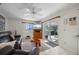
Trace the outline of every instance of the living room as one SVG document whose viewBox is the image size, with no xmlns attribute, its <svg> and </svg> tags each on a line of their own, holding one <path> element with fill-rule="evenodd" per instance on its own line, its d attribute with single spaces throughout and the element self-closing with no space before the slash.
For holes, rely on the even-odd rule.
<svg viewBox="0 0 79 59">
<path fill-rule="evenodd" d="M 79 4 L 77 3 L 71 3 L 73 4 L 67 3 L 45 3 L 47 4 L 41 3 L 1 3 L 0 6 L 0 25 L 1 23 L 0 28 L 0 38 L 1 42 L 0 47 L 2 47 L 2 48 L 7 45 L 10 45 L 15 48 L 14 54 L 23 54 L 28 55 L 28 54 L 45 55 L 77 55 L 79 54 L 79 50 L 78 46 L 79 48 L 78 41 L 79 43 L 78 36 L 79 36 L 78 29 L 78 24 L 79 26 L 78 22 L 79 22 L 78 20 L 79 14 L 78 15 L 79 9 Z M 51 40 L 52 42 L 53 43 L 56 41 L 59 41 L 55 43 L 58 43 L 54 45 L 54 44 L 48 44 L 46 43 L 50 43 Z M 12 40 L 5 40 L 9 38 Z M 54 28 L 56 31 L 53 30 L 53 26 Z M 18 51 L 17 50 L 17 49 L 21 49 Z M 15 53 L 16 50 L 17 52 L 18 53 Z M 6 37 L 6 39 L 3 38 Z M 54 38 L 58 37 L 57 38 L 57 39 Z M 18 41 L 19 43 L 19 44 L 17 43 Z M 36 49 L 36 50 L 33 49 L 37 48 Z M 47 36 L 47 41 L 46 39 Z M 44 43 L 45 45 L 42 44 Z M 18 40 L 19 38 L 19 42 Z M 50 6 L 52 7 L 49 7 Z M 58 29 L 55 29 L 56 28 Z M 27 50 L 27 53 L 26 52 Z"/>
</svg>

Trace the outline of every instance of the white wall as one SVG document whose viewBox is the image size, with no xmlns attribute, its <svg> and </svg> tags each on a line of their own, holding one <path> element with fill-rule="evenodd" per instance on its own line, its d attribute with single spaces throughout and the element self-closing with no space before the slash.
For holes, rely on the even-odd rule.
<svg viewBox="0 0 79 59">
<path fill-rule="evenodd" d="M 22 23 L 22 20 L 18 19 L 14 19 L 10 18 L 12 19 L 9 18 L 8 20 L 9 30 L 13 32 L 13 35 L 15 30 L 16 30 L 18 34 L 21 34 L 22 36 L 22 38 L 24 38 L 29 35 L 29 37 L 30 35 L 32 40 L 33 36 L 33 30 L 26 30 L 25 26 L 26 27 L 25 25 L 28 23 Z M 39 25 L 37 23 L 34 25 Z M 38 28 L 33 28 L 36 29 Z"/>
<path fill-rule="evenodd" d="M 31 30 L 26 30 L 25 27 L 25 22 L 24 24 L 18 19 L 8 19 L 9 30 L 13 32 L 13 35 L 15 30 L 17 31 L 17 34 L 21 34 L 22 36 L 22 38 L 24 38 L 28 35 L 31 35 L 29 36 L 33 37 L 32 33 L 33 35 L 33 31 Z"/>
<path fill-rule="evenodd" d="M 65 10 L 67 11 L 63 12 L 62 11 L 61 18 L 59 25 L 59 32 L 58 30 L 59 34 L 59 45 L 64 48 L 70 51 L 74 54 L 77 54 L 77 38 L 76 40 L 75 35 L 77 35 L 78 29 L 77 25 L 73 26 L 71 26 L 68 24 L 64 24 L 64 20 L 69 18 L 72 17 L 78 16 L 77 15 L 77 14 L 76 10 Z"/>
<path fill-rule="evenodd" d="M 69 8 L 65 10 L 60 11 L 53 15 L 56 16 L 61 16 L 60 20 L 59 18 L 60 22 L 58 22 L 58 27 L 59 41 L 59 46 L 65 49 L 73 54 L 77 54 L 78 51 L 77 50 L 78 46 L 77 48 L 77 44 L 78 38 L 76 38 L 76 35 L 79 35 L 79 19 L 77 19 L 77 25 L 73 26 L 71 26 L 68 24 L 64 24 L 64 20 L 65 20 L 71 17 L 76 17 L 74 16 L 79 17 L 78 14 L 79 16 L 78 12 L 79 13 L 77 9 L 79 8 L 77 7 L 71 7 L 73 8 Z M 54 20 L 55 20 L 55 19 L 54 18 Z M 57 19 L 57 21 L 58 21 L 58 20 Z M 53 22 L 52 21 L 52 23 L 53 23 Z"/>
<path fill-rule="evenodd" d="M 78 19 L 77 20 L 77 25 L 73 26 L 72 26 L 68 24 L 64 24 L 64 21 L 69 18 L 77 16 L 76 17 L 78 18 L 78 10 L 76 9 L 79 7 L 75 8 L 77 7 L 71 9 L 67 9 L 61 12 L 60 13 L 59 15 L 61 16 L 59 26 L 59 32 L 58 30 L 59 36 L 59 45 L 65 49 L 71 52 L 73 53 L 71 54 L 77 54 L 78 50 L 77 52 L 77 42 L 78 38 L 77 40 L 76 35 L 79 35 L 78 32 L 79 32 L 78 27 L 79 29 L 79 23 L 78 25 L 79 20 L 79 19 Z"/>
</svg>

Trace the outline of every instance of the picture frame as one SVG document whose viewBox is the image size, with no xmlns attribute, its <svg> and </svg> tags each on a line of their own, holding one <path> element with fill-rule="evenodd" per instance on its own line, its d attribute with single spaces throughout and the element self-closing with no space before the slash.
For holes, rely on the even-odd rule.
<svg viewBox="0 0 79 59">
<path fill-rule="evenodd" d="M 77 24 L 77 20 L 76 17 L 71 17 L 73 18 L 69 18 L 69 25 L 76 25 Z"/>
<path fill-rule="evenodd" d="M 0 16 L 0 31 L 5 31 L 5 16 L 4 18 L 1 14 Z"/>
</svg>

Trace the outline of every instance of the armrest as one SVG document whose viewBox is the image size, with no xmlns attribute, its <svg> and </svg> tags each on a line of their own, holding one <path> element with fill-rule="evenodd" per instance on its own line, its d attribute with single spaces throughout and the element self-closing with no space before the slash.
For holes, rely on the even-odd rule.
<svg viewBox="0 0 79 59">
<path fill-rule="evenodd" d="M 19 49 L 14 49 L 12 56 L 13 55 L 29 55 L 30 52 L 23 51 Z"/>
<path fill-rule="evenodd" d="M 0 55 L 5 55 L 10 54 L 13 49 L 10 45 L 8 45 L 0 49 Z"/>
</svg>

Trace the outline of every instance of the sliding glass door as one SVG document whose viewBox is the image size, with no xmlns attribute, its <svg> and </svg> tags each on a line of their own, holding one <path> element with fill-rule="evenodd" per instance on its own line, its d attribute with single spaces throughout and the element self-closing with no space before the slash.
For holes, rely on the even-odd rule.
<svg viewBox="0 0 79 59">
<path fill-rule="evenodd" d="M 43 26 L 43 33 L 44 39 L 53 43 L 58 44 L 58 26 L 56 22 L 48 21 L 44 23 Z"/>
</svg>

